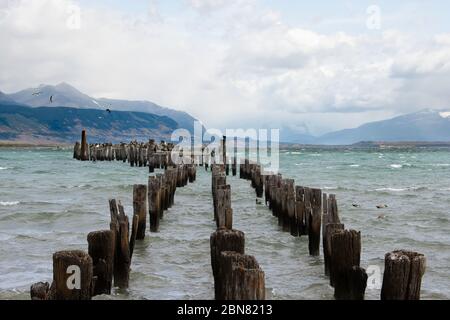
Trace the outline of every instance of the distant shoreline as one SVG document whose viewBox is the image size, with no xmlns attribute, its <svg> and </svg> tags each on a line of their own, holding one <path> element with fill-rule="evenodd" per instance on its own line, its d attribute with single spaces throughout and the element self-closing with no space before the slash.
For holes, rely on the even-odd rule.
<svg viewBox="0 0 450 320">
<path fill-rule="evenodd" d="M 389 142 L 366 141 L 353 144 L 345 145 L 332 145 L 289 143 L 280 142 L 279 147 L 282 149 L 289 149 L 287 150 L 306 148 L 312 149 L 319 148 L 331 149 L 348 148 L 387 148 L 391 149 L 404 148 L 420 148 L 433 147 L 450 148 L 450 142 L 419 142 L 421 141 Z M 0 140 L 0 148 L 69 148 L 73 146 L 73 143 L 55 142 L 37 142 L 15 141 L 10 141 Z"/>
<path fill-rule="evenodd" d="M 15 141 L 0 141 L 0 148 L 66 148 L 71 146 L 71 144 L 67 143 L 51 143 L 53 142 L 39 143 L 23 142 Z"/>
</svg>

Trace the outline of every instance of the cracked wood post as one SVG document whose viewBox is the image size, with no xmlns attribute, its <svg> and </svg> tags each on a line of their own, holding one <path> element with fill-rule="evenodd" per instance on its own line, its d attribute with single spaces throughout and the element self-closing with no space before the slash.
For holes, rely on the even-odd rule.
<svg viewBox="0 0 450 320">
<path fill-rule="evenodd" d="M 158 232 L 159 227 L 160 215 L 160 179 L 154 176 L 150 176 L 148 184 L 148 207 L 150 219 L 150 232 Z"/>
<path fill-rule="evenodd" d="M 309 222 L 308 238 L 309 242 L 309 251 L 310 255 L 314 256 L 318 256 L 320 253 L 320 237 L 321 229 L 322 207 L 322 189 L 310 189 L 310 194 L 311 208 Z"/>
<path fill-rule="evenodd" d="M 221 282 L 219 270 L 220 266 L 220 256 L 222 252 L 227 251 L 232 251 L 243 254 L 245 253 L 245 237 L 243 232 L 236 230 L 221 229 L 211 234 L 210 239 L 211 260 L 211 264 L 213 273 L 214 281 L 215 293 L 215 297 L 219 297 L 221 290 Z"/>
<path fill-rule="evenodd" d="M 115 241 L 113 230 L 103 230 L 89 233 L 87 237 L 88 245 L 88 252 L 93 261 L 93 275 L 96 279 L 92 295 L 111 294 L 112 281 L 113 277 L 114 255 Z"/>
<path fill-rule="evenodd" d="M 295 193 L 296 191 L 296 217 L 298 229 L 298 232 L 299 236 L 306 235 L 308 234 L 308 230 L 307 230 L 305 222 L 305 218 L 307 211 L 306 212 L 305 195 L 305 188 L 301 186 L 296 186 Z"/>
<path fill-rule="evenodd" d="M 337 232 L 339 231 L 343 231 L 344 229 L 344 224 L 336 223 L 327 223 L 326 228 L 325 226 L 325 231 L 323 234 L 323 245 L 324 263 L 325 275 L 330 276 L 331 272 L 330 270 L 331 268 L 331 256 L 332 254 L 331 249 L 332 251 L 331 243 L 332 235 Z M 332 277 L 330 277 L 330 285 L 333 286 Z"/>
<path fill-rule="evenodd" d="M 363 300 L 367 282 L 367 275 L 364 269 L 360 268 L 361 242 L 361 233 L 353 230 L 345 230 L 334 233 L 331 238 L 331 261 L 332 259 L 331 275 L 335 290 L 334 295 L 337 300 Z"/>
<path fill-rule="evenodd" d="M 137 215 L 139 218 L 137 231 L 136 238 L 137 240 L 141 240 L 145 238 L 146 225 L 147 219 L 147 185 L 134 185 L 133 190 L 133 207 L 134 215 Z"/>
<path fill-rule="evenodd" d="M 125 215 L 122 204 L 117 204 L 115 198 L 110 201 L 110 207 L 111 219 L 110 228 L 114 234 L 115 248 L 113 273 L 114 277 L 114 285 L 120 288 L 127 288 L 128 286 L 131 260 L 129 238 L 129 224 L 128 217 Z"/>
<path fill-rule="evenodd" d="M 220 286 L 221 290 L 216 297 L 216 300 L 265 300 L 265 276 L 256 259 L 252 256 L 242 254 L 232 251 L 221 252 L 219 266 L 219 278 L 221 282 Z"/>
<path fill-rule="evenodd" d="M 401 250 L 392 252 L 385 254 L 385 268 L 381 293 L 381 300 L 420 300 L 421 284 L 422 278 L 425 272 L 426 266 L 426 260 L 424 255 L 416 252 Z"/>
<path fill-rule="evenodd" d="M 231 197 L 231 189 L 230 185 L 222 185 L 217 187 L 216 191 L 217 203 L 217 219 L 216 221 L 217 229 L 223 228 L 232 229 L 232 220 Z"/>
<path fill-rule="evenodd" d="M 51 300 L 90 300 L 92 296 L 93 268 L 92 258 L 86 252 L 78 250 L 74 250 L 72 251 L 60 251 L 53 254 L 53 282 L 51 288 Z"/>
</svg>

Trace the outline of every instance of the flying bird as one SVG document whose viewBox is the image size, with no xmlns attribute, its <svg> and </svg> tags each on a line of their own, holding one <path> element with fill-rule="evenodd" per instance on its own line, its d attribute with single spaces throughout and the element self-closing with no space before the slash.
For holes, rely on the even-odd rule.
<svg viewBox="0 0 450 320">
<path fill-rule="evenodd" d="M 33 96 L 37 96 L 42 94 L 42 92 L 36 92 L 32 93 Z"/>
<path fill-rule="evenodd" d="M 50 103 L 53 103 L 53 95 L 51 95 L 50 98 Z"/>
</svg>

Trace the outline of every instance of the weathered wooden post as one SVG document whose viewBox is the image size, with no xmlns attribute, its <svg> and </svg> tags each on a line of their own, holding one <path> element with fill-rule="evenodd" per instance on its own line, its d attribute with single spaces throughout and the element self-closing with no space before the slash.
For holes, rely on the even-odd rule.
<svg viewBox="0 0 450 320">
<path fill-rule="evenodd" d="M 150 228 L 151 232 L 157 232 L 159 228 L 160 212 L 160 179 L 154 176 L 150 176 L 148 184 L 148 207 L 150 219 Z"/>
<path fill-rule="evenodd" d="M 224 227 L 228 229 L 232 229 L 232 220 L 231 197 L 231 187 L 228 185 L 220 185 L 222 186 L 217 186 L 216 190 L 217 204 L 217 220 L 216 218 L 217 230 Z"/>
<path fill-rule="evenodd" d="M 216 300 L 265 300 L 265 276 L 256 259 L 252 256 L 242 254 L 232 251 L 223 251 L 220 256 L 219 271 L 220 291 L 216 296 Z"/>
<path fill-rule="evenodd" d="M 81 151 L 81 147 L 79 142 L 77 141 L 75 144 L 74 148 L 73 157 L 75 159 L 80 160 Z"/>
<path fill-rule="evenodd" d="M 344 229 L 344 224 L 336 223 L 328 223 L 325 228 L 325 232 L 323 234 L 323 247 L 324 261 L 325 275 L 330 276 L 332 248 L 331 243 L 332 235 L 337 232 L 339 231 L 343 231 Z M 330 285 L 333 285 L 331 276 L 330 279 Z"/>
<path fill-rule="evenodd" d="M 31 300 L 52 300 L 50 286 L 48 282 L 39 282 L 34 284 L 30 287 L 30 292 Z"/>
<path fill-rule="evenodd" d="M 134 215 L 138 215 L 139 219 L 136 238 L 137 240 L 141 240 L 145 238 L 145 234 L 147 218 L 147 185 L 134 185 L 133 190 L 133 203 Z"/>
<path fill-rule="evenodd" d="M 221 290 L 221 284 L 219 271 L 220 265 L 220 256 L 222 252 L 227 251 L 232 251 L 243 254 L 245 253 L 245 237 L 243 232 L 235 230 L 221 229 L 211 234 L 210 240 L 211 258 L 211 263 L 213 274 L 215 286 L 215 296 L 219 298 Z"/>
<path fill-rule="evenodd" d="M 381 300 L 420 300 L 421 287 L 421 283 L 426 267 L 426 260 L 424 255 L 419 253 L 403 250 L 390 252 L 385 255 L 385 268 L 381 293 Z"/>
<path fill-rule="evenodd" d="M 296 186 L 295 190 L 296 194 L 296 217 L 298 228 L 298 232 L 299 236 L 308 234 L 308 228 L 307 230 L 305 219 L 306 221 L 306 216 L 308 213 L 306 209 L 305 198 L 305 188 L 301 186 Z"/>
<path fill-rule="evenodd" d="M 60 251 L 53 254 L 53 273 L 52 296 L 52 300 L 90 300 L 92 296 L 93 266 L 92 258 L 84 251 L 75 250 L 73 251 Z"/>
<path fill-rule="evenodd" d="M 82 131 L 81 142 L 81 151 L 80 160 L 83 161 L 88 161 L 89 159 L 89 147 L 87 143 L 86 132 L 87 131 L 83 129 Z"/>
<path fill-rule="evenodd" d="M 353 230 L 336 231 L 332 236 L 331 241 L 331 274 L 332 280 L 335 290 L 335 298 L 338 300 L 363 300 L 367 282 L 367 275 L 364 269 L 360 268 L 361 240 L 361 233 Z"/>
<path fill-rule="evenodd" d="M 322 207 L 322 191 L 319 189 L 311 189 L 311 208 L 309 222 L 309 229 L 308 233 L 309 245 L 309 251 L 310 255 L 314 256 L 318 256 L 320 252 L 320 237 L 321 229 Z"/>
<path fill-rule="evenodd" d="M 114 254 L 115 244 L 115 239 L 113 231 L 109 230 L 99 231 L 89 233 L 87 237 L 88 245 L 88 252 L 92 259 L 93 263 L 93 275 L 96 279 L 94 286 L 93 295 L 111 294 L 112 281 L 113 277 Z"/>
<path fill-rule="evenodd" d="M 325 194 L 323 194 L 323 215 L 322 230 L 324 262 L 325 274 L 330 276 L 331 261 L 331 243 L 332 235 L 336 232 L 344 229 L 344 225 L 340 223 L 336 198 L 336 196 L 332 194 L 328 196 Z M 333 285 L 333 280 L 331 276 L 330 279 L 330 284 Z"/>
<path fill-rule="evenodd" d="M 129 229 L 129 221 L 124 212 L 123 207 L 120 203 L 117 205 L 115 199 L 111 199 L 110 204 L 111 220 L 110 227 L 114 234 L 115 245 L 114 266 L 113 274 L 114 276 L 114 285 L 120 288 L 126 288 L 128 287 L 131 258 L 130 250 Z"/>
</svg>

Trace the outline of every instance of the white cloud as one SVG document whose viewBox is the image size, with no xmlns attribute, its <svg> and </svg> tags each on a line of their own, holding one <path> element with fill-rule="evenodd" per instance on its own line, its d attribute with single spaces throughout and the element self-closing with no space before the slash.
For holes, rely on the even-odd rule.
<svg viewBox="0 0 450 320">
<path fill-rule="evenodd" d="M 441 34 L 429 39 L 422 39 L 396 31 L 385 31 L 374 34 L 352 35 L 341 32 L 323 34 L 284 23 L 282 15 L 275 10 L 261 7 L 256 1 L 189 0 L 189 4 L 196 14 L 187 13 L 176 16 L 164 16 L 153 3 L 148 14 L 133 16 L 114 11 L 83 7 L 81 13 L 81 30 L 71 30 L 65 25 L 68 18 L 67 7 L 74 2 L 67 0 L 16 0 L 0 8 L 0 90 L 8 92 L 43 83 L 69 82 L 88 94 L 115 98 L 148 99 L 161 104 L 186 110 L 204 121 L 207 125 L 220 127 L 231 126 L 282 124 L 303 131 L 307 127 L 316 133 L 359 124 L 364 122 L 426 107 L 435 108 L 447 108 L 450 94 L 446 86 L 450 79 L 450 34 Z"/>
</svg>

